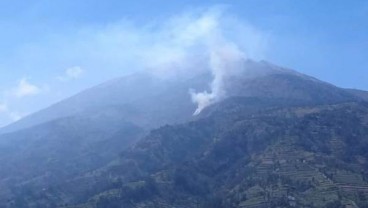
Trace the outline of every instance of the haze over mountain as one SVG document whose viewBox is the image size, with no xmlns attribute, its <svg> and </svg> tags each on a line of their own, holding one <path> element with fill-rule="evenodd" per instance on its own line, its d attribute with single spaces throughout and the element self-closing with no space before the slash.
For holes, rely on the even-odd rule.
<svg viewBox="0 0 368 208">
<path fill-rule="evenodd" d="M 277 145 L 290 140 L 301 146 L 290 146 L 291 150 L 308 155 L 307 151 L 325 158 L 334 153 L 321 148 L 334 148 L 326 145 L 327 140 L 320 141 L 307 137 L 294 141 L 293 136 L 308 133 L 296 126 L 311 114 L 319 118 L 329 111 L 344 114 L 348 120 L 348 112 L 366 111 L 366 105 L 363 101 L 365 93 L 342 89 L 303 74 L 262 61 L 242 60 L 240 69 L 223 77 L 222 86 L 223 96 L 202 110 L 197 116 L 192 116 L 197 107 L 192 101 L 190 92 L 211 91 L 212 75 L 205 72 L 180 80 L 173 81 L 144 73 L 139 73 L 116 79 L 92 88 L 39 112 L 3 129 L 0 138 L 0 160 L 2 167 L 0 174 L 1 182 L 0 205 L 6 207 L 61 207 L 66 204 L 77 204 L 91 200 L 82 207 L 128 207 L 132 206 L 155 207 L 175 206 L 195 207 L 197 203 L 211 207 L 215 206 L 203 204 L 217 203 L 217 206 L 238 207 L 247 200 L 223 198 L 232 196 L 238 188 L 230 186 L 233 182 L 225 180 L 232 174 L 239 174 L 238 163 L 253 167 L 255 161 L 249 157 L 264 158 L 270 150 L 281 151 Z M 280 198 L 266 198 L 257 200 L 260 204 L 279 203 L 284 195 Z M 342 156 L 346 157 L 344 152 L 355 151 L 353 146 L 345 145 L 340 147 Z M 351 161 L 364 156 L 360 151 L 349 156 Z M 153 190 L 145 190 L 148 178 L 150 183 L 154 183 Z M 267 193 L 269 184 L 261 185 L 260 192 Z M 336 201 L 334 197 L 322 203 L 317 208 Z M 234 190 L 224 195 L 220 194 L 226 186 Z M 316 132 L 318 138 L 326 133 L 311 129 Z M 246 191 L 254 185 L 244 184 Z M 348 139 L 345 134 L 334 138 Z M 364 129 L 364 122 L 355 127 Z M 129 185 L 138 183 L 137 190 Z M 164 188 L 166 183 L 173 184 L 167 187 L 170 193 Z M 338 120 L 331 118 L 333 127 Z M 319 188 L 315 186 L 308 187 L 312 191 Z M 317 163 L 314 159 L 310 164 L 314 167 Z M 356 172 L 343 165 L 343 169 Z M 366 119 L 363 112 L 359 119 Z M 359 142 L 365 142 L 364 138 L 359 137 Z M 343 194 L 344 200 L 352 199 Z M 288 181 L 283 181 L 283 185 L 290 185 Z M 301 196 L 298 191 L 293 197 Z M 280 131 L 279 136 L 275 137 L 275 133 Z M 275 123 L 267 124 L 272 119 Z M 250 183 L 261 183 L 257 180 Z"/>
<path fill-rule="evenodd" d="M 158 8 L 162 11 L 171 4 L 182 5 L 182 3 L 148 4 L 136 1 L 148 11 L 138 10 L 147 19 L 139 21 L 123 12 L 112 18 L 115 7 L 101 13 L 95 2 L 102 6 L 116 1 L 84 1 L 56 0 L 46 6 L 46 2 L 39 0 L 34 3 L 21 3 L 24 14 L 2 21 L 4 13 L 0 12 L 0 28 L 6 25 L 4 33 L 11 31 L 6 43 L 1 44 L 0 70 L 7 70 L 0 77 L 0 125 L 13 122 L 0 129 L 0 207 L 9 208 L 250 208 L 278 208 L 291 207 L 314 208 L 368 208 L 368 92 L 357 89 L 345 89 L 302 72 L 308 72 L 348 86 L 364 86 L 351 78 L 344 82 L 340 80 L 343 74 L 364 79 L 366 30 L 365 23 L 366 9 L 365 4 L 352 3 L 339 8 L 325 10 L 324 3 L 318 2 L 313 9 L 304 3 L 297 3 L 305 12 L 293 7 L 296 3 L 278 3 L 256 4 L 251 0 L 242 1 L 235 10 L 257 16 L 257 27 L 232 13 L 227 5 L 216 5 L 192 8 L 179 14 L 170 10 L 172 17 L 156 10 L 156 15 L 148 14 Z M 83 2 L 95 10 L 94 14 L 80 22 L 76 21 L 74 11 L 80 16 L 91 14 L 88 10 L 76 9 Z M 58 21 L 50 4 L 55 6 L 73 21 Z M 285 60 L 285 56 L 290 57 L 286 63 L 299 71 L 271 63 L 275 60 Z M 277 9 L 281 4 L 294 11 L 287 15 Z M 23 28 L 38 27 L 41 32 L 33 33 Z M 34 14 L 46 9 L 47 18 Z M 10 36 L 18 37 L 20 43 L 15 43 Z M 127 2 L 122 5 L 133 5 L 137 2 Z M 46 109 L 34 111 L 50 104 Z M 339 26 L 330 28 L 332 22 Z M 19 80 L 11 85 L 9 80 Z M 66 9 L 57 5 L 69 5 Z M 12 27 L 21 29 L 14 32 Z"/>
<path fill-rule="evenodd" d="M 367 90 L 367 77 L 365 67 L 367 63 L 365 55 L 368 48 L 365 40 L 367 35 L 367 2 L 360 0 L 347 3 L 342 1 L 331 4 L 327 2 L 295 2 L 291 0 L 275 1 L 263 0 L 259 1 L 249 0 L 240 1 L 230 0 L 225 3 L 217 0 L 205 1 L 186 0 L 179 2 L 163 0 L 139 0 L 135 2 L 123 2 L 115 0 L 99 1 L 81 0 L 77 2 L 70 0 L 56 0 L 51 4 L 42 0 L 29 1 L 16 0 L 2 2 L 0 19 L 2 23 L 0 58 L 0 127 L 6 125 L 85 89 L 113 78 L 147 68 L 158 68 L 168 73 L 179 68 L 185 71 L 188 63 L 195 65 L 196 58 L 208 53 L 206 45 L 211 38 L 217 43 L 221 43 L 221 39 L 236 45 L 250 58 L 257 60 L 264 59 L 319 78 L 339 86 Z M 204 24 L 204 19 L 215 24 Z M 223 37 L 216 40 L 215 36 Z"/>
</svg>

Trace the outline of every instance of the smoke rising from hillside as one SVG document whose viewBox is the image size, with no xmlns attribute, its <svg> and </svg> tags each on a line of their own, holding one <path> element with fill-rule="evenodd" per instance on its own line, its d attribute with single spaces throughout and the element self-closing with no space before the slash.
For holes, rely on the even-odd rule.
<svg viewBox="0 0 368 208">
<path fill-rule="evenodd" d="M 184 13 L 167 19 L 158 23 L 154 23 L 144 26 L 138 26 L 123 24 L 119 24 L 111 26 L 105 31 L 100 34 L 97 38 L 98 42 L 107 42 L 117 44 L 110 46 L 114 48 L 106 53 L 116 50 L 115 60 L 121 60 L 122 68 L 127 68 L 123 65 L 129 64 L 129 68 L 138 69 L 145 69 L 146 71 L 164 79 L 168 79 L 179 80 L 193 77 L 197 74 L 208 72 L 212 74 L 213 78 L 208 91 L 198 92 L 194 89 L 189 90 L 192 100 L 198 107 L 194 113 L 194 116 L 198 114 L 205 108 L 223 98 L 226 94 L 224 87 L 224 78 L 229 75 L 242 69 L 242 63 L 248 58 L 257 60 L 263 58 L 263 53 L 266 47 L 266 39 L 263 33 L 262 33 L 249 24 L 238 20 L 237 18 L 228 14 L 227 9 L 223 7 L 216 6 L 208 9 L 201 9 L 194 11 Z"/>
<path fill-rule="evenodd" d="M 197 9 L 170 17 L 153 20 L 144 24 L 125 19 L 120 21 L 107 24 L 87 26 L 68 33 L 55 35 L 45 38 L 45 41 L 29 44 L 15 52 L 14 60 L 8 59 L 10 68 L 21 68 L 14 63 L 21 63 L 28 68 L 55 71 L 50 74 L 50 82 L 35 84 L 49 86 L 50 92 L 31 99 L 38 99 L 43 106 L 49 105 L 61 98 L 55 96 L 54 89 L 65 92 L 63 96 L 71 96 L 70 91 L 74 92 L 109 79 L 139 71 L 145 71 L 163 79 L 169 79 L 173 81 L 179 81 L 190 78 L 196 75 L 210 72 L 213 77 L 212 83 L 208 83 L 208 90 L 198 92 L 198 89 L 188 89 L 194 103 L 199 106 L 194 114 L 199 114 L 203 109 L 227 95 L 224 89 L 224 78 L 241 67 L 241 60 L 248 58 L 257 60 L 262 59 L 267 40 L 264 34 L 246 22 L 238 20 L 235 16 L 229 14 L 228 9 L 219 5 L 209 8 Z M 73 86 L 78 89 L 68 90 L 68 86 L 62 83 L 64 79 L 60 79 L 60 74 L 65 74 L 65 70 L 72 66 L 77 66 L 83 69 L 86 75 L 81 79 L 75 80 Z M 31 113 L 33 109 L 23 102 L 8 98 L 7 103 L 10 107 L 22 112 Z M 8 115 L 0 114 L 0 120 Z M 61 85 L 66 89 L 59 89 Z M 0 103 L 5 101 L 0 98 Z"/>
<path fill-rule="evenodd" d="M 123 60 L 139 60 L 139 63 L 135 62 L 131 64 L 139 69 L 143 68 L 156 76 L 166 79 L 183 79 L 192 77 L 197 74 L 204 73 L 208 70 L 212 75 L 213 79 L 209 86 L 209 91 L 198 92 L 194 89 L 189 90 L 193 103 L 197 104 L 197 108 L 193 115 L 197 115 L 206 107 L 222 99 L 226 94 L 224 87 L 224 83 L 225 77 L 230 75 L 243 69 L 242 64 L 247 58 L 256 59 L 262 59 L 266 44 L 266 39 L 263 33 L 260 32 L 249 24 L 240 21 L 235 17 L 228 14 L 226 8 L 217 6 L 211 8 L 188 12 L 170 18 L 163 22 L 150 25 L 146 27 L 132 29 L 120 28 L 112 33 L 119 31 L 134 42 L 134 46 L 131 45 L 125 46 L 129 49 L 124 56 Z M 128 58 L 125 56 L 133 56 Z"/>
<path fill-rule="evenodd" d="M 203 109 L 223 98 L 226 94 L 224 87 L 225 77 L 244 69 L 242 64 L 249 57 L 254 59 L 259 58 L 259 53 L 262 49 L 263 40 L 261 35 L 249 26 L 236 21 L 224 15 L 224 11 L 217 8 L 205 12 L 180 27 L 183 29 L 178 31 L 178 35 L 182 48 L 188 49 L 193 47 L 197 50 L 201 47 L 201 52 L 200 57 L 204 65 L 193 66 L 187 70 L 191 71 L 193 68 L 200 67 L 211 71 L 213 79 L 209 85 L 210 91 L 197 92 L 191 88 L 190 92 L 192 100 L 198 106 L 193 115 L 198 115 Z M 186 57 L 193 52 L 193 50 L 185 50 Z M 192 62 L 187 58 L 182 63 Z"/>
<path fill-rule="evenodd" d="M 145 67 L 158 76 L 169 77 L 179 77 L 192 76 L 197 73 L 202 73 L 206 71 L 210 71 L 213 78 L 208 91 L 196 92 L 195 88 L 189 90 L 193 103 L 197 104 L 197 108 L 193 115 L 197 115 L 206 107 L 222 99 L 226 94 L 224 87 L 225 77 L 244 69 L 243 64 L 247 58 L 256 59 L 262 58 L 266 43 L 264 35 L 250 25 L 239 21 L 234 17 L 227 14 L 225 9 L 220 7 L 214 7 L 200 12 L 188 13 L 172 18 L 155 32 L 156 38 L 153 45 L 145 49 L 145 52 L 141 54 L 146 63 Z"/>
<path fill-rule="evenodd" d="M 194 115 L 198 115 L 203 109 L 215 102 L 221 99 L 226 93 L 224 87 L 224 79 L 226 75 L 231 75 L 235 71 L 241 70 L 243 65 L 242 64 L 246 59 L 246 55 L 235 46 L 237 45 L 231 45 L 227 43 L 210 51 L 209 67 L 212 73 L 213 79 L 210 85 L 210 92 L 205 91 L 196 93 L 192 89 L 191 93 L 192 101 L 198 105 Z"/>
</svg>

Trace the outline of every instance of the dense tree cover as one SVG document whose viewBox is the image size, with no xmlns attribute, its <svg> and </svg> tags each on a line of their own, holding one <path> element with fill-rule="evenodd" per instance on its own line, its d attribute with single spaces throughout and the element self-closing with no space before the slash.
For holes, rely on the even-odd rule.
<svg viewBox="0 0 368 208">
<path fill-rule="evenodd" d="M 264 109 L 253 114 L 239 114 L 250 106 L 237 103 L 237 110 L 224 116 L 220 113 L 191 123 L 172 126 L 166 126 L 154 131 L 133 148 L 122 153 L 119 163 L 100 172 L 100 177 L 120 178 L 119 183 L 113 182 L 102 191 L 91 192 L 90 201 L 99 207 L 133 207 L 137 206 L 154 207 L 237 207 L 249 204 L 257 204 L 262 207 L 343 207 L 348 203 L 354 203 L 362 207 L 366 206 L 366 198 L 368 194 L 368 185 L 364 160 L 368 160 L 366 153 L 360 150 L 355 144 L 364 144 L 368 139 L 368 106 L 364 103 L 349 103 L 304 107 L 287 107 L 283 106 Z M 120 194 L 112 196 L 106 193 L 113 189 L 118 189 Z M 92 198 L 100 193 L 105 193 L 105 198 Z M 132 183 L 141 185 L 132 187 Z M 346 131 L 340 129 L 348 127 Z"/>
</svg>

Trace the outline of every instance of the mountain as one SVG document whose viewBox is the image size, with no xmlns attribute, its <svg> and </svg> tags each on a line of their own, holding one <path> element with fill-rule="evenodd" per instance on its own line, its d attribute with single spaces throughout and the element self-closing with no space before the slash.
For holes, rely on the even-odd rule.
<svg viewBox="0 0 368 208">
<path fill-rule="evenodd" d="M 166 126 L 152 132 L 132 148 L 122 153 L 118 162 L 94 173 L 97 181 L 103 180 L 106 186 L 102 188 L 101 184 L 92 184 L 89 188 L 97 191 L 90 195 L 88 202 L 74 207 L 281 207 L 344 207 L 350 204 L 359 207 L 367 207 L 368 183 L 367 170 L 368 126 L 368 103 L 352 102 L 330 105 L 321 105 L 300 107 L 268 104 L 273 100 L 264 100 L 237 98 L 236 101 L 228 100 L 221 104 L 220 111 L 200 120 L 181 125 Z M 260 111 L 259 104 L 264 106 Z"/>
<path fill-rule="evenodd" d="M 199 91 L 208 90 L 212 75 L 205 73 L 182 79 L 164 79 L 148 73 L 137 73 L 99 85 L 32 115 L 1 130 L 0 139 L 0 162 L 4 168 L 0 169 L 0 207 L 199 207 L 223 207 L 280 206 L 297 203 L 301 207 L 306 206 L 323 207 L 335 203 L 362 203 L 362 199 L 345 195 L 340 192 L 344 187 L 329 174 L 345 173 L 363 184 L 360 188 L 350 181 L 345 184 L 348 189 L 365 190 L 365 173 L 356 170 L 365 170 L 365 154 L 348 140 L 353 136 L 361 146 L 365 148 L 366 104 L 362 96 L 349 90 L 339 88 L 306 75 L 265 62 L 247 61 L 239 72 L 226 76 L 224 80 L 225 97 L 219 102 L 207 108 L 197 117 L 192 116 L 196 107 L 191 101 L 189 89 Z M 329 198 L 314 205 L 309 204 L 304 192 L 310 191 L 310 197 L 324 193 L 326 187 L 320 187 L 326 180 L 334 191 Z M 299 171 L 299 167 L 312 177 L 295 180 L 287 175 Z M 280 197 L 272 197 L 274 188 Z M 349 131 L 341 131 L 347 127 Z M 272 179 L 264 181 L 264 177 Z"/>
<path fill-rule="evenodd" d="M 0 133 L 8 133 L 27 128 L 60 118 L 76 115 L 87 116 L 94 113 L 103 113 L 106 111 L 118 111 L 113 116 L 119 115 L 140 126 L 151 128 L 158 127 L 168 123 L 175 123 L 187 121 L 190 117 L 195 108 L 188 92 L 191 88 L 199 91 L 208 90 L 211 79 L 211 75 L 207 73 L 199 74 L 181 79 L 167 79 L 158 77 L 151 73 L 146 73 L 142 72 L 129 75 L 116 79 L 107 82 L 82 92 L 72 97 L 22 119 L 19 121 L 0 129 Z M 332 85 L 300 73 L 271 64 L 265 61 L 258 62 L 246 60 L 243 67 L 238 73 L 226 77 L 224 89 L 228 97 L 235 96 L 258 97 L 273 97 L 299 99 L 305 101 L 316 103 L 327 102 L 337 102 L 355 99 L 359 97 L 363 98 L 364 91 L 343 90 Z"/>
<path fill-rule="evenodd" d="M 127 148 L 152 129 L 168 123 L 174 124 L 190 120 L 195 109 L 195 105 L 191 101 L 188 91 L 190 86 L 196 86 L 198 82 L 206 79 L 184 81 L 175 83 L 157 78 L 147 74 L 136 74 L 114 80 L 88 90 L 39 112 L 3 129 L 0 135 L 0 161 L 3 167 L 0 172 L 0 207 L 5 207 L 4 203 L 27 190 L 37 190 L 38 192 L 51 184 L 64 184 L 68 179 L 78 177 L 87 172 L 103 166 L 118 156 L 121 151 Z"/>
<path fill-rule="evenodd" d="M 366 101 L 368 101 L 368 92 L 366 91 L 354 89 L 347 89 L 349 92 L 356 96 L 361 98 L 362 99 Z"/>
<path fill-rule="evenodd" d="M 204 86 L 203 81 L 208 82 L 207 80 L 198 80 L 172 81 L 159 78 L 147 73 L 136 73 L 120 78 L 112 80 L 82 92 L 70 98 L 60 102 L 50 107 L 35 113 L 21 120 L 1 129 L 0 133 L 8 133 L 34 126 L 57 119 L 75 115 L 79 115 L 86 116 L 97 113 L 103 113 L 107 111 L 116 111 L 109 116 L 113 117 L 118 116 L 123 117 L 141 126 L 159 126 L 163 123 L 173 120 L 184 120 L 189 117 L 186 113 L 193 110 L 194 106 L 190 101 L 188 90 L 189 86 L 197 87 L 199 85 Z M 173 101 L 178 102 L 172 105 L 168 105 L 165 101 Z M 182 107 L 180 111 L 175 111 L 177 105 Z M 182 102 L 188 106 L 180 106 Z M 159 115 L 163 118 L 158 119 Z"/>
</svg>

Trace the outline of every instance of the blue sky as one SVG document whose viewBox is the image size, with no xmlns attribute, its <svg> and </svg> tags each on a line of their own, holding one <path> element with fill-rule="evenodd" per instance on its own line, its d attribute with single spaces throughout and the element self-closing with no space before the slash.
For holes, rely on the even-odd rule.
<svg viewBox="0 0 368 208">
<path fill-rule="evenodd" d="M 368 1 L 328 0 L 323 1 L 315 0 L 302 1 L 290 0 L 245 0 L 209 1 L 187 0 L 176 1 L 168 0 L 138 0 L 132 1 L 110 0 L 52 0 L 2 0 L 0 6 L 0 125 L 4 125 L 87 88 L 112 78 L 117 77 L 141 67 L 135 59 L 140 51 L 144 51 L 146 46 L 160 43 L 162 32 L 161 25 L 179 14 L 189 13 L 219 5 L 226 5 L 226 17 L 230 16 L 253 30 L 245 39 L 248 44 L 265 39 L 259 58 L 265 59 L 282 66 L 289 67 L 342 87 L 363 89 L 368 90 Z M 161 34 L 150 38 L 150 31 Z M 140 45 L 138 50 L 134 45 Z"/>
</svg>

